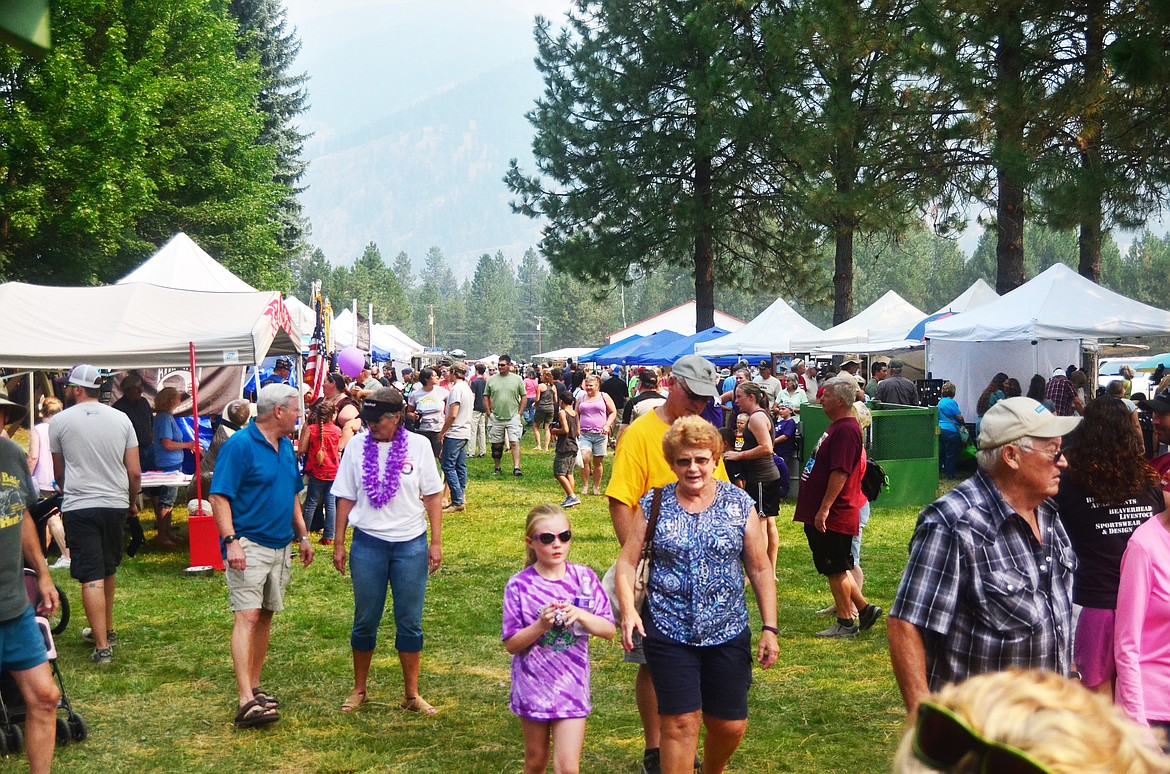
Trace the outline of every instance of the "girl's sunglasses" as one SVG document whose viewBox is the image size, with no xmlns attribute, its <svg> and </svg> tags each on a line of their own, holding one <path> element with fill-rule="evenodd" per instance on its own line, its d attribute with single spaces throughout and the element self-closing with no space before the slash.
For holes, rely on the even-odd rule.
<svg viewBox="0 0 1170 774">
<path fill-rule="evenodd" d="M 959 716 L 950 710 L 932 702 L 923 702 L 919 705 L 918 716 L 911 748 L 918 760 L 934 769 L 947 772 L 967 756 L 973 754 L 978 757 L 980 774 L 1052 774 L 1051 770 L 1018 748 L 984 738 Z"/>
<path fill-rule="evenodd" d="M 571 542 L 572 534 L 571 530 L 566 530 L 559 533 L 546 532 L 534 534 L 532 537 L 533 540 L 537 540 L 544 545 L 549 545 L 553 543 L 554 539 L 558 539 L 563 543 Z"/>
</svg>

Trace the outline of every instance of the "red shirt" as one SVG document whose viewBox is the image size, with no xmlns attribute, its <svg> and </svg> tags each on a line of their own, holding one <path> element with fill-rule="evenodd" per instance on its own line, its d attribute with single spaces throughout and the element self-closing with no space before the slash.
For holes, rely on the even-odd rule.
<svg viewBox="0 0 1170 774">
<path fill-rule="evenodd" d="M 1170 453 L 1155 456 L 1151 461 L 1151 464 L 1161 477 L 1162 481 L 1162 487 L 1164 491 L 1170 492 Z"/>
<path fill-rule="evenodd" d="M 860 508 L 866 501 L 861 489 L 864 454 L 861 429 L 856 419 L 849 415 L 832 423 L 819 440 L 813 455 L 802 473 L 794 521 L 812 524 L 824 498 L 831 472 L 842 470 L 850 473 L 842 490 L 831 504 L 826 526 L 828 530 L 849 535 L 859 535 Z"/>
<path fill-rule="evenodd" d="M 309 425 L 309 437 L 305 454 L 305 472 L 319 480 L 332 480 L 336 478 L 340 457 L 338 446 L 341 435 L 341 429 L 333 422 L 322 425 L 315 423 Z"/>
</svg>

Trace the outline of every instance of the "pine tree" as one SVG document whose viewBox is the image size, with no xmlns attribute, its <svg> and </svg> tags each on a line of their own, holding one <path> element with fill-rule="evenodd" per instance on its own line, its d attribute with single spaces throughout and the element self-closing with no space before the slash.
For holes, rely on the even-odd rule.
<svg viewBox="0 0 1170 774">
<path fill-rule="evenodd" d="M 229 8 L 239 23 L 237 51 L 241 59 L 258 58 L 261 87 L 258 97 L 258 107 L 266 119 L 258 142 L 274 149 L 276 169 L 273 180 L 281 187 L 282 196 L 277 215 L 280 225 L 279 243 L 288 256 L 305 251 L 304 241 L 308 228 L 298 196 L 305 188 L 301 185 L 307 166 L 302 157 L 304 141 L 309 137 L 297 128 L 294 121 L 308 108 L 307 74 L 290 72 L 301 45 L 296 29 L 289 27 L 284 0 L 230 0 Z"/>
</svg>

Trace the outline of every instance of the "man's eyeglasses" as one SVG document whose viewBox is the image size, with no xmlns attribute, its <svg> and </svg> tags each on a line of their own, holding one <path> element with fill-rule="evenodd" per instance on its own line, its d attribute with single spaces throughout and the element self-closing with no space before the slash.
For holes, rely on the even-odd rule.
<svg viewBox="0 0 1170 774">
<path fill-rule="evenodd" d="M 553 543 L 554 539 L 558 539 L 563 543 L 571 542 L 572 534 L 571 530 L 566 530 L 559 533 L 544 532 L 533 535 L 532 538 L 545 545 L 549 545 Z"/>
<path fill-rule="evenodd" d="M 932 702 L 925 701 L 920 704 L 912 744 L 913 752 L 918 760 L 934 769 L 948 771 L 969 755 L 977 756 L 980 774 L 1052 774 L 1051 770 L 1019 748 L 986 739 L 976 731 L 962 718 L 950 710 Z"/>
<path fill-rule="evenodd" d="M 677 381 L 679 387 L 686 395 L 689 400 L 694 401 L 701 401 L 706 402 L 707 398 L 704 396 L 696 394 L 689 388 L 684 380 L 680 378 Z"/>
<path fill-rule="evenodd" d="M 1065 450 L 1062 448 L 1054 450 L 1050 448 L 1038 449 L 1030 445 L 1017 443 L 1016 446 L 1022 450 L 1028 452 L 1033 452 L 1050 459 L 1052 464 L 1055 465 L 1062 459 Z"/>
</svg>

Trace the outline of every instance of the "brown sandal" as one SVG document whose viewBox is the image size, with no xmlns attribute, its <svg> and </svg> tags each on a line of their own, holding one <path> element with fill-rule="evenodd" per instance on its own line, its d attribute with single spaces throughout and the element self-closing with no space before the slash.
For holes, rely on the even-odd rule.
<svg viewBox="0 0 1170 774">
<path fill-rule="evenodd" d="M 351 713 L 358 709 L 363 704 L 366 702 L 366 691 L 354 689 L 339 709 L 343 713 Z"/>
<path fill-rule="evenodd" d="M 403 700 L 399 706 L 406 710 L 419 713 L 428 716 L 436 714 L 438 710 L 421 697 L 416 695 L 415 697 Z"/>
<path fill-rule="evenodd" d="M 254 699 L 239 707 L 233 723 L 238 728 L 252 728 L 280 721 L 280 714 L 273 708 L 267 707 L 257 700 Z"/>
</svg>

